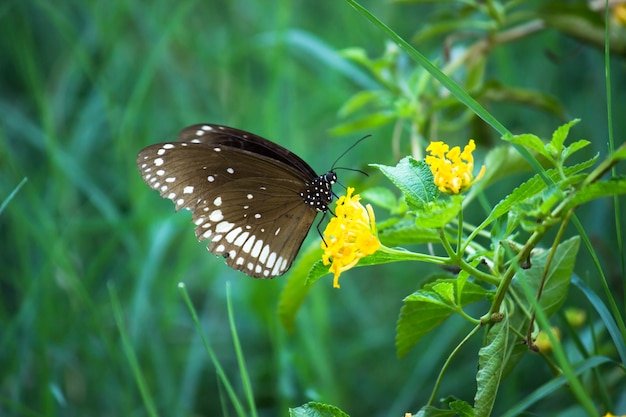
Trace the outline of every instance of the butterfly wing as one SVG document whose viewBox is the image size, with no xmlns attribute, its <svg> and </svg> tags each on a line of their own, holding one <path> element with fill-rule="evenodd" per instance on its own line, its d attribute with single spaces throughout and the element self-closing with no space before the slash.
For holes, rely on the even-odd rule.
<svg viewBox="0 0 626 417">
<path fill-rule="evenodd" d="M 282 274 L 288 270 L 313 222 L 317 212 L 314 208 L 304 203 L 300 194 L 306 189 L 309 173 L 293 167 L 274 157 L 279 146 L 256 136 L 275 147 L 269 147 L 264 143 L 243 144 L 233 135 L 216 135 L 206 134 L 200 139 L 196 137 L 188 141 L 157 144 L 147 147 L 138 154 L 137 163 L 145 182 L 152 188 L 159 191 L 162 197 L 171 199 L 175 204 L 177 210 L 184 207 L 192 211 L 196 235 L 200 241 L 210 239 L 208 249 L 214 254 L 224 256 L 228 265 L 253 277 L 271 278 Z M 260 146 L 270 150 L 263 154 L 259 152 Z"/>
<path fill-rule="evenodd" d="M 297 155 L 285 148 L 255 134 L 235 128 L 205 123 L 192 125 L 185 128 L 179 132 L 178 140 L 181 142 L 202 143 L 209 145 L 223 145 L 248 151 L 258 155 L 262 155 L 274 160 L 281 162 L 287 166 L 291 167 L 300 173 L 304 179 L 310 180 L 318 176 L 316 172 L 303 160 Z"/>
</svg>

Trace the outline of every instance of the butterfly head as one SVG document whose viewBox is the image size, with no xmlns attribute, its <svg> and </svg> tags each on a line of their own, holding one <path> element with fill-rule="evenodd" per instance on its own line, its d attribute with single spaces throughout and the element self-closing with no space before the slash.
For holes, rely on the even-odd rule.
<svg viewBox="0 0 626 417">
<path fill-rule="evenodd" d="M 330 171 L 325 174 L 319 176 L 314 179 L 300 195 L 305 203 L 320 212 L 325 212 L 328 210 L 328 206 L 332 201 L 333 194 L 332 193 L 332 185 L 336 183 L 337 177 L 334 171 Z"/>
</svg>

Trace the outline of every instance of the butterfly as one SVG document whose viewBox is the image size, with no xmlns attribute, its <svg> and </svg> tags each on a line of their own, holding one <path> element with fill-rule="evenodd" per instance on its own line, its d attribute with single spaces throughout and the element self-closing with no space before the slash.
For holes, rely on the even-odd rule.
<svg viewBox="0 0 626 417">
<path fill-rule="evenodd" d="M 201 241 L 209 239 L 208 250 L 216 255 L 224 257 L 228 266 L 255 278 L 272 278 L 283 274 L 289 269 L 318 213 L 326 213 L 333 198 L 332 186 L 338 179 L 333 169 L 320 176 L 302 159 L 287 149 L 257 135 L 235 128 L 211 124 L 197 124 L 185 128 L 178 134 L 178 141 L 155 144 L 142 149 L 137 156 L 137 165 L 144 181 L 153 189 L 159 191 L 161 196 L 174 202 L 176 211 L 185 208 L 191 211 L 197 239 Z"/>
</svg>

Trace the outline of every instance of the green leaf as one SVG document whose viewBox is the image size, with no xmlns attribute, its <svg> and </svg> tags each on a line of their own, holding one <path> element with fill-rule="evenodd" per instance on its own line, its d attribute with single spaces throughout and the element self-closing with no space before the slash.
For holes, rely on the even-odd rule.
<svg viewBox="0 0 626 417">
<path fill-rule="evenodd" d="M 496 147 L 490 150 L 485 157 L 484 163 L 486 170 L 483 178 L 470 189 L 470 193 L 479 188 L 483 189 L 498 180 L 508 176 L 523 172 L 530 171 L 530 164 L 511 146 L 508 145 Z"/>
<path fill-rule="evenodd" d="M 449 403 L 450 409 L 455 411 L 458 417 L 475 417 L 475 412 L 471 405 L 464 401 L 460 400 L 456 400 Z"/>
<path fill-rule="evenodd" d="M 311 265 L 321 258 L 320 242 L 316 240 L 299 253 L 298 261 L 292 267 L 286 278 L 286 282 L 279 297 L 278 308 L 278 315 L 281 322 L 288 332 L 293 330 L 296 314 L 311 289 L 311 285 L 308 283 L 307 278 L 310 273 L 309 270 Z M 329 271 L 326 266 L 326 273 Z"/>
<path fill-rule="evenodd" d="M 426 207 L 429 203 L 434 203 L 439 196 L 440 192 L 434 183 L 433 175 L 429 167 L 425 162 L 416 160 L 409 156 L 399 161 L 395 167 L 388 166 L 377 164 L 370 164 L 376 167 L 396 185 L 404 195 L 407 203 L 411 209 L 417 210 Z"/>
<path fill-rule="evenodd" d="M 507 134 L 502 137 L 502 139 L 512 143 L 524 146 L 544 156 L 551 161 L 554 161 L 554 159 L 547 150 L 546 146 L 543 142 L 538 136 L 531 134 L 527 134 L 515 135 Z"/>
<path fill-rule="evenodd" d="M 564 161 L 568 158 L 573 154 L 581 149 L 582 149 L 590 144 L 590 142 L 586 140 L 579 140 L 566 147 L 565 149 L 562 153 L 562 161 Z"/>
<path fill-rule="evenodd" d="M 415 211 L 416 217 L 415 222 L 418 227 L 427 228 L 441 228 L 445 226 L 458 216 L 458 214 L 462 209 L 463 196 L 459 195 L 454 195 L 447 199 L 443 199 Z"/>
<path fill-rule="evenodd" d="M 395 114 L 387 111 L 383 111 L 385 112 L 371 113 L 366 116 L 351 122 L 339 125 L 330 130 L 332 135 L 342 135 L 352 133 L 356 131 L 363 130 L 373 129 L 391 122 L 395 120 Z"/>
<path fill-rule="evenodd" d="M 566 298 L 580 243 L 580 239 L 577 235 L 559 244 L 557 248 L 550 266 L 539 303 L 546 315 L 550 318 L 560 307 Z M 510 290 L 518 294 L 517 299 L 524 300 L 522 307 L 516 314 L 510 317 L 511 327 L 515 329 L 522 334 L 526 334 L 529 319 L 521 310 L 531 311 L 530 303 L 525 298 L 519 280 L 524 279 L 531 290 L 535 295 L 538 291 L 549 254 L 549 250 L 541 249 L 535 249 L 531 257 L 531 268 L 524 270 L 519 270 L 512 281 Z M 514 343 L 506 365 L 505 374 L 509 373 L 528 350 L 527 346 Z"/>
<path fill-rule="evenodd" d="M 554 151 L 553 157 L 556 159 L 559 159 L 564 148 L 564 143 L 569 133 L 570 128 L 576 124 L 580 122 L 580 119 L 575 119 L 567 123 L 560 126 L 554 131 L 550 144 Z"/>
<path fill-rule="evenodd" d="M 414 417 L 454 417 L 458 414 L 453 410 L 441 409 L 433 406 L 424 406 Z"/>
<path fill-rule="evenodd" d="M 561 118 L 566 114 L 563 106 L 559 100 L 554 96 L 541 91 L 533 90 L 522 88 L 513 88 L 502 84 L 494 80 L 488 80 L 484 85 L 483 89 L 477 93 L 477 97 L 484 101 L 492 103 L 516 103 L 521 104 L 525 107 L 533 107 L 553 114 Z"/>
<path fill-rule="evenodd" d="M 382 90 L 367 90 L 365 91 L 361 91 L 352 96 L 341 108 L 338 113 L 341 117 L 345 117 L 355 112 L 372 103 L 380 102 L 388 94 Z"/>
<path fill-rule="evenodd" d="M 545 181 L 537 174 L 522 184 L 497 204 L 482 224 L 478 226 L 478 230 L 482 230 L 488 225 L 500 217 L 510 212 L 513 206 L 533 198 L 547 188 Z M 564 172 L 566 176 L 571 176 L 593 165 L 597 160 L 597 156 L 588 160 L 573 166 L 564 168 Z M 546 171 L 546 176 L 554 182 L 559 179 L 559 174 L 557 170 L 554 169 Z"/>
<path fill-rule="evenodd" d="M 423 259 L 424 255 L 414 253 L 401 248 L 394 248 L 395 253 L 391 253 L 380 251 L 380 250 L 373 254 L 362 258 L 355 267 L 359 267 L 375 265 L 403 261 L 414 261 Z M 311 262 L 313 265 L 310 269 L 305 282 L 307 286 L 311 286 L 315 282 L 326 275 L 330 274 L 329 269 L 330 265 L 323 265 L 320 255 L 317 261 Z"/>
<path fill-rule="evenodd" d="M 455 410 L 442 409 L 432 406 L 424 406 L 414 417 L 454 417 L 458 415 Z"/>
<path fill-rule="evenodd" d="M 392 212 L 396 211 L 399 204 L 398 200 L 391 190 L 387 188 L 383 187 L 373 187 L 366 190 L 361 193 L 361 197 L 365 200 L 372 203 L 373 205 L 384 208 Z"/>
<path fill-rule="evenodd" d="M 378 227 L 378 237 L 383 244 L 390 247 L 395 246 L 399 246 L 411 244 L 418 244 L 438 242 L 440 241 L 439 234 L 434 230 L 420 227 L 415 224 L 415 220 L 411 219 L 406 219 L 394 222 L 394 224 L 387 227 Z"/>
<path fill-rule="evenodd" d="M 310 402 L 298 407 L 289 409 L 289 416 L 292 417 L 348 417 L 350 416 L 337 407 L 330 405 L 317 402 Z"/>
<path fill-rule="evenodd" d="M 567 208 L 575 207 L 592 200 L 605 197 L 609 197 L 622 194 L 626 194 L 626 178 L 614 178 L 604 181 L 597 181 L 587 186 L 582 190 L 578 191 L 568 203 Z"/>
<path fill-rule="evenodd" d="M 440 279 L 436 281 L 426 284 L 424 288 L 410 295 L 404 299 L 404 304 L 401 310 L 397 326 L 396 345 L 397 353 L 400 358 L 406 355 L 411 348 L 416 344 L 429 332 L 440 324 L 459 308 L 484 299 L 488 293 L 485 289 L 471 282 L 466 282 L 461 297 L 461 305 L 456 305 L 456 279 Z"/>
<path fill-rule="evenodd" d="M 509 336 L 508 315 L 505 313 L 504 319 L 500 322 L 492 325 L 487 334 L 487 340 L 485 345 L 479 351 L 479 369 L 476 377 L 477 383 L 477 391 L 475 397 L 474 409 L 476 417 L 486 417 L 490 416 L 496 397 L 502 375 L 504 359 L 507 351 L 507 343 Z"/>
<path fill-rule="evenodd" d="M 609 156 L 613 159 L 618 160 L 625 160 L 626 158 L 626 143 L 624 143 L 611 155 Z"/>
</svg>

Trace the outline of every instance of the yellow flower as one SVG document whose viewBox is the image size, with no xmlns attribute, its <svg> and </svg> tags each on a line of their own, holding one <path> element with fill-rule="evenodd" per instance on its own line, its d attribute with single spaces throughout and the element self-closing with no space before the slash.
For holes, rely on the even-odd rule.
<svg viewBox="0 0 626 417">
<path fill-rule="evenodd" d="M 336 204 L 335 217 L 331 219 L 324 232 L 324 237 L 321 247 L 324 251 L 322 258 L 324 265 L 331 265 L 329 271 L 334 273 L 333 288 L 340 288 L 338 280 L 341 273 L 350 269 L 356 265 L 360 259 L 377 251 L 381 245 L 376 235 L 375 220 L 373 209 L 369 204 L 365 207 L 359 203 L 360 197 L 357 193 L 353 197 L 354 188 L 348 187 L 346 195 L 340 197 Z"/>
<path fill-rule="evenodd" d="M 476 148 L 474 140 L 470 140 L 462 152 L 458 146 L 455 147 L 450 150 L 448 145 L 443 142 L 431 142 L 426 149 L 431 155 L 425 158 L 425 162 L 429 165 L 434 177 L 434 181 L 440 191 L 449 194 L 458 194 L 466 190 L 481 178 L 485 171 L 485 166 L 483 165 L 477 177 L 473 178 L 472 171 L 473 173 L 474 163 L 472 153 Z"/>
<path fill-rule="evenodd" d="M 618 416 L 617 416 L 609 412 L 608 412 L 602 417 L 620 417 Z M 626 417 L 626 415 L 621 416 L 624 417 Z"/>
<path fill-rule="evenodd" d="M 544 331 L 540 331 L 537 336 L 536 341 L 535 339 L 535 344 L 541 352 L 549 353 L 548 352 L 552 351 L 552 345 L 548 336 Z M 557 327 L 552 327 L 552 331 L 554 334 L 557 340 L 560 340 L 560 331 Z"/>
<path fill-rule="evenodd" d="M 621 25 L 622 26 L 626 26 L 626 4 L 622 3 L 619 3 L 614 7 L 613 12 L 613 16 L 617 23 Z"/>
</svg>

